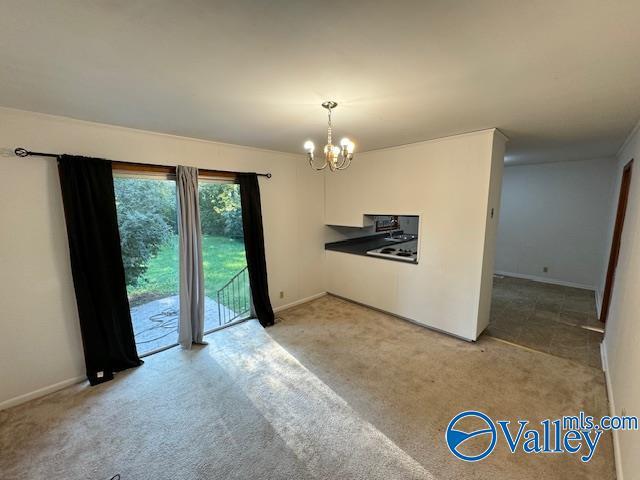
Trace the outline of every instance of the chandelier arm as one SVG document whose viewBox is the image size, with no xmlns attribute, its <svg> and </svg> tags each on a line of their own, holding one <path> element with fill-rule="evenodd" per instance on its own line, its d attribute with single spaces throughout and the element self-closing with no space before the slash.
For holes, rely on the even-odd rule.
<svg viewBox="0 0 640 480">
<path fill-rule="evenodd" d="M 313 162 L 313 158 L 309 158 L 309 163 L 312 168 L 317 171 L 319 171 L 324 170 L 327 166 L 328 163 L 325 158 L 325 161 L 322 167 L 316 167 Z"/>
<path fill-rule="evenodd" d="M 347 157 L 343 163 L 338 167 L 339 170 L 343 170 L 347 169 L 350 165 L 351 161 L 351 159 Z"/>
<path fill-rule="evenodd" d="M 341 155 L 341 158 L 342 160 L 339 165 L 336 165 L 336 169 L 341 170 L 347 168 L 344 166 L 347 162 L 347 157 Z"/>
</svg>

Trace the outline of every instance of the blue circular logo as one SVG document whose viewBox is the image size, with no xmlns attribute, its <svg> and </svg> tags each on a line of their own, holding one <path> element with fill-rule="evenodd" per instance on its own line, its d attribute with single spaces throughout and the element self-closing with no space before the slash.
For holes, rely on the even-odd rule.
<svg viewBox="0 0 640 480">
<path fill-rule="evenodd" d="M 445 434 L 447 444 L 449 449 L 454 455 L 462 460 L 469 462 L 473 462 L 481 460 L 491 454 L 495 447 L 497 440 L 497 435 L 496 428 L 492 420 L 486 414 L 476 411 L 466 411 L 457 415 L 450 421 Z M 476 455 L 465 455 L 459 451 L 459 447 L 469 439 L 490 434 L 491 438 L 489 446 L 482 452 Z M 460 421 L 469 417 L 480 420 L 484 427 L 470 432 L 463 431 L 455 428 Z"/>
</svg>

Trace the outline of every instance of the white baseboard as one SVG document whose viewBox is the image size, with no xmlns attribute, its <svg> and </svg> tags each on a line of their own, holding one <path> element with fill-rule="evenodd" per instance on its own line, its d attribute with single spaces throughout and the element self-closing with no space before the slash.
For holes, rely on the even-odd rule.
<svg viewBox="0 0 640 480">
<path fill-rule="evenodd" d="M 275 313 L 294 307 L 311 301 L 322 297 L 328 294 L 326 292 L 322 292 L 296 301 L 295 301 L 288 304 L 284 305 L 274 308 L 274 313 Z"/>
<path fill-rule="evenodd" d="M 16 397 L 0 402 L 0 411 L 41 397 L 86 380 L 86 376 L 85 375 L 68 379 Z M 274 309 L 274 312 L 278 312 L 325 296 L 327 292 L 322 292 L 317 294 L 283 305 Z"/>
<path fill-rule="evenodd" d="M 609 385 L 608 380 L 609 382 L 608 371 L 608 361 L 604 343 L 604 341 L 600 343 L 600 349 L 601 357 L 602 369 L 605 373 L 605 375 L 607 382 L 607 390 L 609 390 Z M 610 405 L 614 404 L 613 403 L 611 398 L 609 395 L 610 401 Z"/>
<path fill-rule="evenodd" d="M 598 289 L 594 286 L 572 282 L 550 278 L 524 274 L 509 272 L 500 271 L 496 271 L 495 274 L 505 276 L 518 278 L 530 280 L 538 282 L 569 287 L 595 291 Z"/>
<path fill-rule="evenodd" d="M 609 415 L 613 416 L 617 415 L 616 411 L 612 385 L 609 373 L 608 360 L 604 340 L 600 345 L 602 365 L 605 376 L 605 380 L 608 400 L 609 402 Z M 623 473 L 620 453 L 619 436 L 619 432 L 614 430 L 612 433 L 615 466 L 616 472 L 616 478 L 619 480 L 623 480 Z"/>
<path fill-rule="evenodd" d="M 407 317 L 399 315 L 390 311 L 385 310 L 348 298 L 336 293 L 331 292 L 327 292 L 328 295 L 362 306 L 368 309 L 374 310 L 399 319 L 423 328 L 465 341 L 473 343 L 477 341 L 477 337 L 473 338 L 467 337 L 447 331 Z"/>
<path fill-rule="evenodd" d="M 0 411 L 44 396 L 55 392 L 72 385 L 82 382 L 86 380 L 86 376 L 81 376 L 65 380 L 36 390 L 10 399 L 0 402 Z"/>
</svg>

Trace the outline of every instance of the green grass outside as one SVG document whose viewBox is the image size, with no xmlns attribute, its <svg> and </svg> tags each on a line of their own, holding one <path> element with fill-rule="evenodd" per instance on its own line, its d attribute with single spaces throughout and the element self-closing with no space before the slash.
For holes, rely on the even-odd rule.
<svg viewBox="0 0 640 480">
<path fill-rule="evenodd" d="M 132 306 L 138 305 L 155 299 L 178 294 L 179 282 L 178 237 L 176 235 L 160 249 L 157 255 L 150 260 L 148 268 L 136 286 L 127 286 L 129 299 Z M 203 236 L 202 242 L 205 283 L 205 292 L 208 297 L 216 300 L 216 292 L 229 281 L 232 277 L 246 266 L 245 250 L 243 241 L 217 236 Z"/>
</svg>

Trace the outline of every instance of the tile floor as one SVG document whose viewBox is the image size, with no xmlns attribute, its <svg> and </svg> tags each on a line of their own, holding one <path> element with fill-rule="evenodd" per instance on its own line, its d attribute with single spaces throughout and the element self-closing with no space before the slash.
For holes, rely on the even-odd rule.
<svg viewBox="0 0 640 480">
<path fill-rule="evenodd" d="M 575 361 L 596 368 L 601 368 L 600 345 L 604 333 L 589 330 L 583 327 L 603 329 L 603 325 L 597 318 L 594 293 L 591 291 L 542 283 L 510 277 L 496 277 L 494 279 L 493 297 L 490 323 L 485 333 L 491 336 L 533 349 Z"/>
</svg>

